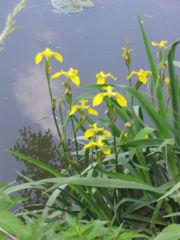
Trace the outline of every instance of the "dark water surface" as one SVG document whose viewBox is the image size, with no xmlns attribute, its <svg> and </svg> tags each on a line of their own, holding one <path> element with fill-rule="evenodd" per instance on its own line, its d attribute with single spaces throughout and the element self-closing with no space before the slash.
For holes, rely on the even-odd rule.
<svg viewBox="0 0 180 240">
<path fill-rule="evenodd" d="M 131 45 L 133 52 L 133 63 L 134 69 L 137 69 L 148 66 L 136 18 L 139 11 L 145 25 L 145 28 L 151 40 L 157 41 L 164 40 L 172 41 L 180 37 L 180 29 L 179 25 L 180 19 L 180 0 L 94 0 L 95 6 L 79 13 L 66 15 L 60 15 L 54 11 L 49 0 L 28 0 L 27 6 L 19 15 L 16 19 L 19 30 L 12 34 L 6 42 L 4 51 L 0 55 L 0 69 L 1 77 L 0 100 L 0 180 L 14 180 L 18 172 L 24 166 L 8 154 L 8 149 L 16 144 L 16 149 L 21 149 L 29 147 L 29 152 L 41 153 L 38 158 L 49 160 L 58 158 L 54 150 L 54 145 L 50 134 L 46 130 L 50 128 L 53 134 L 56 134 L 54 129 L 50 111 L 49 97 L 42 66 L 34 66 L 34 57 L 37 52 L 49 47 L 62 53 L 64 57 L 64 62 L 61 66 L 65 68 L 71 66 L 79 69 L 82 83 L 89 84 L 95 82 L 95 74 L 102 69 L 106 72 L 110 72 L 119 77 L 121 83 L 125 83 L 126 69 L 120 56 L 120 50 L 124 43 L 126 37 L 130 37 Z M 0 0 L 0 27 L 2 28 L 7 15 L 18 1 L 14 0 Z M 61 85 L 56 85 L 55 93 L 61 93 L 62 89 Z M 44 134 L 31 134 L 39 131 L 45 132 Z M 31 125 L 31 129 L 27 128 Z"/>
</svg>

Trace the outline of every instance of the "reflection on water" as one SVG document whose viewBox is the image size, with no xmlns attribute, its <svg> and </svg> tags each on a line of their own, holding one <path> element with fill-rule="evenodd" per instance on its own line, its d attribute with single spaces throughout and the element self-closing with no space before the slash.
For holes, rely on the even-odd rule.
<svg viewBox="0 0 180 240">
<path fill-rule="evenodd" d="M 58 152 L 58 144 L 56 143 L 50 130 L 49 130 L 42 132 L 35 133 L 31 128 L 32 127 L 25 127 L 19 130 L 19 137 L 17 141 L 11 150 L 20 152 L 21 153 L 34 159 L 42 162 L 52 167 L 60 170 L 62 167 L 62 160 Z M 33 165 L 26 162 L 24 162 L 23 167 L 21 171 L 21 174 L 28 178 L 35 180 L 38 180 L 43 178 L 52 177 L 52 175 L 50 175 L 46 172 L 37 167 L 33 166 Z M 24 196 L 29 196 L 27 204 L 37 203 L 42 202 L 40 191 L 36 190 L 29 189 L 24 192 Z M 23 178 L 20 176 L 18 176 L 17 179 L 18 182 L 22 182 Z M 16 157 L 17 161 L 23 161 L 17 158 Z"/>
<path fill-rule="evenodd" d="M 32 66 L 34 65 L 30 66 L 17 77 L 17 81 L 15 86 L 14 87 L 14 93 L 16 96 L 17 101 L 19 105 L 24 116 L 27 116 L 32 122 L 36 122 L 43 130 L 50 128 L 54 136 L 56 136 L 57 132 L 55 128 L 51 110 L 49 93 L 43 69 Z M 59 95 L 61 94 L 61 90 L 56 82 L 52 82 L 56 85 L 54 85 L 54 89 L 59 89 Z"/>
<path fill-rule="evenodd" d="M 94 6 L 76 14 L 62 15 L 54 12 L 50 0 L 28 0 L 26 9 L 17 17 L 17 23 L 20 29 L 12 34 L 6 42 L 5 49 L 0 56 L 1 87 L 0 90 L 0 134 L 0 178 L 7 180 L 11 180 L 15 178 L 17 169 L 18 171 L 22 166 L 7 154 L 7 149 L 15 143 L 18 137 L 18 129 L 31 125 L 33 132 L 46 131 L 50 128 L 53 136 L 56 135 L 51 115 L 47 85 L 45 80 L 42 66 L 34 67 L 34 57 L 37 52 L 42 50 L 46 47 L 61 51 L 64 57 L 64 62 L 59 68 L 73 67 L 79 69 L 81 80 L 83 84 L 92 84 L 95 80 L 95 74 L 100 71 L 111 72 L 119 78 L 119 83 L 122 84 L 126 82 L 127 71 L 120 56 L 120 52 L 126 38 L 129 37 L 131 42 L 133 69 L 137 70 L 141 68 L 147 69 L 148 65 L 140 35 L 137 23 L 137 12 L 139 11 L 145 25 L 150 40 L 158 41 L 162 39 L 172 41 L 180 36 L 179 22 L 180 18 L 179 12 L 180 6 L 179 0 L 153 0 L 149 1 L 139 0 L 115 0 L 111 1 L 99 0 L 94 0 Z M 6 16 L 18 0 L 1 0 L 0 19 L 0 27 L 2 25 Z M 61 95 L 63 90 L 61 85 L 58 82 L 53 93 Z M 76 90 L 76 95 L 80 94 Z"/>
</svg>

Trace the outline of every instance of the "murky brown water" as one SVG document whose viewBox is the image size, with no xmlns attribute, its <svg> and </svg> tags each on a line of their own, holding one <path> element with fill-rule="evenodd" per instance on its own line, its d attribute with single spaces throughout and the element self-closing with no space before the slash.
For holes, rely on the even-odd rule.
<svg viewBox="0 0 180 240">
<path fill-rule="evenodd" d="M 0 69 L 1 77 L 0 100 L 0 180 L 14 180 L 18 172 L 24 166 L 8 154 L 8 149 L 17 144 L 18 138 L 23 139 L 28 137 L 29 133 L 25 132 L 27 136 L 23 138 L 18 130 L 31 125 L 31 132 L 46 131 L 49 127 L 55 136 L 50 109 L 48 92 L 42 67 L 34 65 L 34 57 L 37 52 L 47 47 L 61 51 L 65 60 L 61 67 L 67 67 L 72 66 L 79 69 L 82 83 L 89 84 L 95 82 L 95 73 L 103 69 L 106 73 L 110 71 L 115 75 L 119 77 L 121 84 L 125 82 L 126 69 L 120 56 L 120 50 L 124 43 L 126 36 L 130 38 L 133 51 L 133 65 L 135 69 L 148 66 L 137 23 L 137 13 L 139 12 L 145 24 L 146 31 L 151 39 L 157 41 L 164 39 L 172 41 L 180 37 L 180 26 L 179 28 L 180 17 L 179 13 L 180 7 L 180 0 L 174 0 L 94 0 L 95 6 L 80 13 L 65 15 L 60 15 L 54 12 L 49 0 L 28 0 L 27 6 L 20 14 L 17 18 L 17 23 L 19 30 L 12 34 L 6 42 L 4 51 L 0 55 Z M 1 0 L 0 17 L 0 27 L 2 27 L 6 16 L 18 1 L 14 0 Z M 27 146 L 32 146 L 32 150 L 36 148 L 36 154 L 44 152 L 47 148 L 47 145 L 42 143 L 38 145 L 38 151 L 36 145 L 37 141 L 29 141 Z M 54 91 L 59 94 L 62 90 L 61 85 L 56 85 Z M 46 154 L 40 155 L 46 160 Z"/>
</svg>

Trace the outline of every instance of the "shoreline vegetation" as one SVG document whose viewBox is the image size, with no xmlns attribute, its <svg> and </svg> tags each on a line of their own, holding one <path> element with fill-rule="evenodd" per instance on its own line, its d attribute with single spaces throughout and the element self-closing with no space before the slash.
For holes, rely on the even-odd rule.
<svg viewBox="0 0 180 240">
<path fill-rule="evenodd" d="M 80 71 L 71 66 L 65 70 L 61 68 L 61 64 L 64 60 L 62 54 L 49 48 L 37 53 L 35 57 L 35 64 L 43 66 L 46 81 L 48 86 L 52 112 L 59 139 L 58 145 L 53 145 L 56 149 L 62 162 L 58 169 L 43 160 L 35 159 L 18 150 L 18 148 L 9 150 L 12 155 L 30 165 L 47 173 L 50 177 L 43 179 L 36 180 L 21 174 L 24 183 L 0 183 L 0 240 L 10 239 L 15 240 L 74 240 L 78 239 L 95 240 L 130 240 L 134 239 L 165 240 L 180 240 L 180 196 L 179 192 L 180 183 L 180 84 L 175 70 L 180 64 L 175 58 L 176 49 L 180 43 L 179 40 L 170 45 L 166 40 L 150 42 L 146 34 L 140 17 L 137 18 L 149 65 L 149 69 L 132 69 L 131 62 L 133 55 L 128 38 L 121 50 L 122 58 L 127 69 L 127 85 L 121 85 L 119 79 L 110 72 L 106 73 L 101 70 L 96 75 L 96 79 L 92 85 L 85 85 L 80 76 Z M 0 45 L 15 28 L 14 16 L 24 7 L 25 1 L 21 1 L 9 16 L 5 29 L 0 37 Z M 28 194 L 22 194 L 22 191 L 36 189 L 44 200 L 42 205 L 39 200 L 28 209 L 25 205 L 28 200 Z M 52 81 L 61 81 L 64 92 L 60 99 L 54 96 L 51 86 Z M 83 94 L 74 99 L 74 93 L 78 87 L 85 90 Z M 55 70 L 53 64 L 54 60 L 58 62 L 60 71 Z M 72 131 L 73 137 L 69 138 L 67 129 Z M 152 48 L 157 49 L 154 57 Z M 47 135 L 51 138 L 52 134 L 48 133 L 41 138 Z"/>
</svg>

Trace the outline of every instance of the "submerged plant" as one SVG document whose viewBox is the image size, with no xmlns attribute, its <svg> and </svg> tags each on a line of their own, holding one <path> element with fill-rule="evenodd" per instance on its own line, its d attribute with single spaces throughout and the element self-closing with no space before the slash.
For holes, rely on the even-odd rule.
<svg viewBox="0 0 180 240">
<path fill-rule="evenodd" d="M 93 2 L 90 0 L 51 0 L 52 5 L 58 12 L 63 14 L 74 13 L 81 11 L 85 8 L 90 7 L 94 6 L 93 5 Z"/>
</svg>

